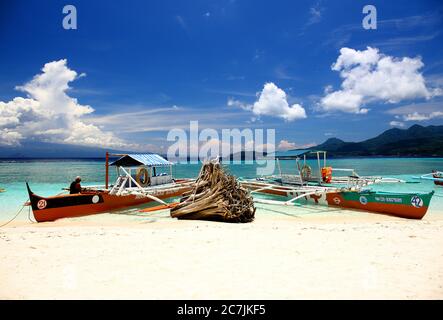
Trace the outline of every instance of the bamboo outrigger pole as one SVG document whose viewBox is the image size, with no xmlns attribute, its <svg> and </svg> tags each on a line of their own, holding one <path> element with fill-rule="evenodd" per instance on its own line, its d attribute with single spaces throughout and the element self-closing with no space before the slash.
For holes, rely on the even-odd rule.
<svg viewBox="0 0 443 320">
<path fill-rule="evenodd" d="M 106 152 L 106 162 L 105 179 L 105 189 L 108 189 L 109 179 L 109 152 Z"/>
</svg>

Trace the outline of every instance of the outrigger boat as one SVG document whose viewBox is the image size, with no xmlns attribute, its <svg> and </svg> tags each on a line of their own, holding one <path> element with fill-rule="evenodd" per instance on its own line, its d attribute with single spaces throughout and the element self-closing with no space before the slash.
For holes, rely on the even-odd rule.
<svg viewBox="0 0 443 320">
<path fill-rule="evenodd" d="M 443 186 L 443 172 L 434 170 L 433 169 L 432 173 L 426 174 L 419 177 L 417 179 L 431 180 L 433 181 L 435 185 Z"/>
<path fill-rule="evenodd" d="M 35 219 L 39 222 L 52 221 L 62 218 L 75 217 L 107 212 L 114 210 L 143 205 L 150 202 L 157 202 L 165 206 L 170 205 L 162 199 L 177 197 L 192 189 L 193 179 L 172 179 L 172 163 L 156 154 L 114 154 L 106 153 L 106 174 L 104 186 L 93 186 L 83 187 L 80 194 L 63 194 L 50 197 L 42 197 L 34 194 L 26 182 L 30 200 L 28 204 L 32 207 Z M 114 185 L 109 185 L 109 166 L 115 166 L 118 177 Z M 119 156 L 119 159 L 109 165 L 109 156 Z"/>
<path fill-rule="evenodd" d="M 327 166 L 327 151 L 311 150 L 300 150 L 293 150 L 274 153 L 279 173 L 277 176 L 266 177 L 266 179 L 274 179 L 284 184 L 295 185 L 322 185 L 359 186 L 361 187 L 377 183 L 405 183 L 406 181 L 396 178 L 376 176 L 360 176 L 355 169 L 347 168 L 335 168 Z M 280 160 L 296 160 L 296 170 L 299 174 L 283 174 L 281 167 Z M 310 155 L 315 155 L 317 166 L 317 172 L 313 172 L 313 169 L 307 164 L 307 157 Z M 346 173 L 342 176 L 336 175 L 336 173 Z M 303 162 L 301 162 L 301 157 L 303 157 Z"/>
<path fill-rule="evenodd" d="M 286 197 L 286 200 L 279 200 L 254 198 L 257 203 L 273 204 L 290 206 L 304 203 L 319 204 L 330 206 L 363 210 L 369 212 L 386 214 L 404 218 L 421 219 L 426 213 L 434 191 L 427 193 L 407 193 L 374 191 L 366 188 L 370 185 L 376 183 L 401 183 L 406 181 L 394 178 L 372 177 L 361 177 L 352 169 L 345 169 L 326 167 L 326 151 L 294 150 L 297 152 L 276 153 L 275 157 L 278 165 L 279 175 L 251 180 L 242 180 L 242 185 L 251 190 L 252 194 L 256 193 L 261 194 Z M 298 174 L 293 175 L 282 174 L 279 159 L 296 159 Z M 314 176 L 311 169 L 305 161 L 308 154 L 317 154 L 318 176 Z M 351 172 L 348 177 L 333 177 L 332 172 Z M 304 157 L 303 167 L 300 163 L 300 156 Z M 321 167 L 321 156 L 323 156 L 323 167 Z"/>
</svg>

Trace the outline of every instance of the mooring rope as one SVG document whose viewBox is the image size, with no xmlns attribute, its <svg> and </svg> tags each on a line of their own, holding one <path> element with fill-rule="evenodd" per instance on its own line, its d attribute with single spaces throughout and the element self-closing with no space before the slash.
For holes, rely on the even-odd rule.
<svg viewBox="0 0 443 320">
<path fill-rule="evenodd" d="M 19 210 L 12 219 L 11 219 L 5 223 L 1 225 L 0 224 L 0 228 L 1 228 L 7 225 L 16 219 L 22 211 L 27 205 L 26 206 L 26 201 Z M 28 219 L 30 219 L 29 212 L 28 213 Z"/>
</svg>

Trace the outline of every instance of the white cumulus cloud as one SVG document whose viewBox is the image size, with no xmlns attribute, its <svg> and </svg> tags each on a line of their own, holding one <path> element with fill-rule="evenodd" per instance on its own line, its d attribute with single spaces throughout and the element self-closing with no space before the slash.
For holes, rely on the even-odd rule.
<svg viewBox="0 0 443 320">
<path fill-rule="evenodd" d="M 340 111 L 350 113 L 367 113 L 370 109 L 363 107 L 369 103 L 379 101 L 386 103 L 397 103 L 404 100 L 422 98 L 429 99 L 442 93 L 441 88 L 430 88 L 426 86 L 425 79 L 420 70 L 424 65 L 420 57 L 412 58 L 407 57 L 399 58 L 382 54 L 377 48 L 368 47 L 367 49 L 361 51 L 349 48 L 342 48 L 336 62 L 332 66 L 332 70 L 340 72 L 340 76 L 343 80 L 340 90 L 325 92 L 325 96 L 321 100 L 319 105 L 320 109 L 327 112 L 336 111 Z"/>
<path fill-rule="evenodd" d="M 423 121 L 430 120 L 436 118 L 443 118 L 443 112 L 439 111 L 435 111 L 428 114 L 420 113 L 416 112 L 410 113 L 412 114 L 403 115 L 403 120 L 406 121 Z"/>
<path fill-rule="evenodd" d="M 392 121 L 388 124 L 390 124 L 390 126 L 397 127 L 401 127 L 401 128 L 405 127 L 405 124 L 403 122 L 397 121 Z"/>
<path fill-rule="evenodd" d="M 92 107 L 80 104 L 76 98 L 70 97 L 67 93 L 70 89 L 69 84 L 85 74 L 78 75 L 77 72 L 68 68 L 66 59 L 46 63 L 42 69 L 33 79 L 21 86 L 15 88 L 25 93 L 27 97 L 17 97 L 7 102 L 0 101 L 0 145 L 19 145 L 22 139 L 32 139 L 38 141 L 107 147 L 132 147 L 109 132 L 104 132 L 97 126 L 85 123 L 83 117 L 94 112 Z"/>
<path fill-rule="evenodd" d="M 260 116 L 264 115 L 268 116 L 279 117 L 287 121 L 293 121 L 298 119 L 302 119 L 307 117 L 305 110 L 300 104 L 289 105 L 285 91 L 279 88 L 274 83 L 270 82 L 264 85 L 263 89 L 259 94 L 258 100 L 253 104 L 246 104 L 236 100 L 230 99 L 228 101 L 228 106 L 235 106 L 251 112 L 256 116 Z"/>
<path fill-rule="evenodd" d="M 436 101 L 420 103 L 415 103 L 402 106 L 391 109 L 386 112 L 388 114 L 392 114 L 397 120 L 408 121 L 424 121 L 431 120 L 437 118 L 443 118 L 443 101 Z"/>
<path fill-rule="evenodd" d="M 281 151 L 285 151 L 295 149 L 303 149 L 313 147 L 317 145 L 318 144 L 314 142 L 303 144 L 296 144 L 295 142 L 291 142 L 283 139 L 283 140 L 280 141 L 278 146 L 277 149 Z"/>
<path fill-rule="evenodd" d="M 286 140 L 281 140 L 278 146 L 278 150 L 287 150 L 294 149 L 296 148 L 296 144 L 294 142 L 290 142 Z"/>
</svg>

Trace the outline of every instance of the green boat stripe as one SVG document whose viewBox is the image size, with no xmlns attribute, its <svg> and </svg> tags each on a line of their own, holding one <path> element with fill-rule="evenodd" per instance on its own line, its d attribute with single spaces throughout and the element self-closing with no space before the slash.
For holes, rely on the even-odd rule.
<svg viewBox="0 0 443 320">
<path fill-rule="evenodd" d="M 409 194 L 401 193 L 377 192 L 342 192 L 341 194 L 345 200 L 350 201 L 355 201 L 359 202 L 363 204 L 368 203 L 400 204 L 414 206 L 423 206 L 428 207 L 431 199 L 434 192 L 426 193 L 407 193 Z"/>
</svg>

